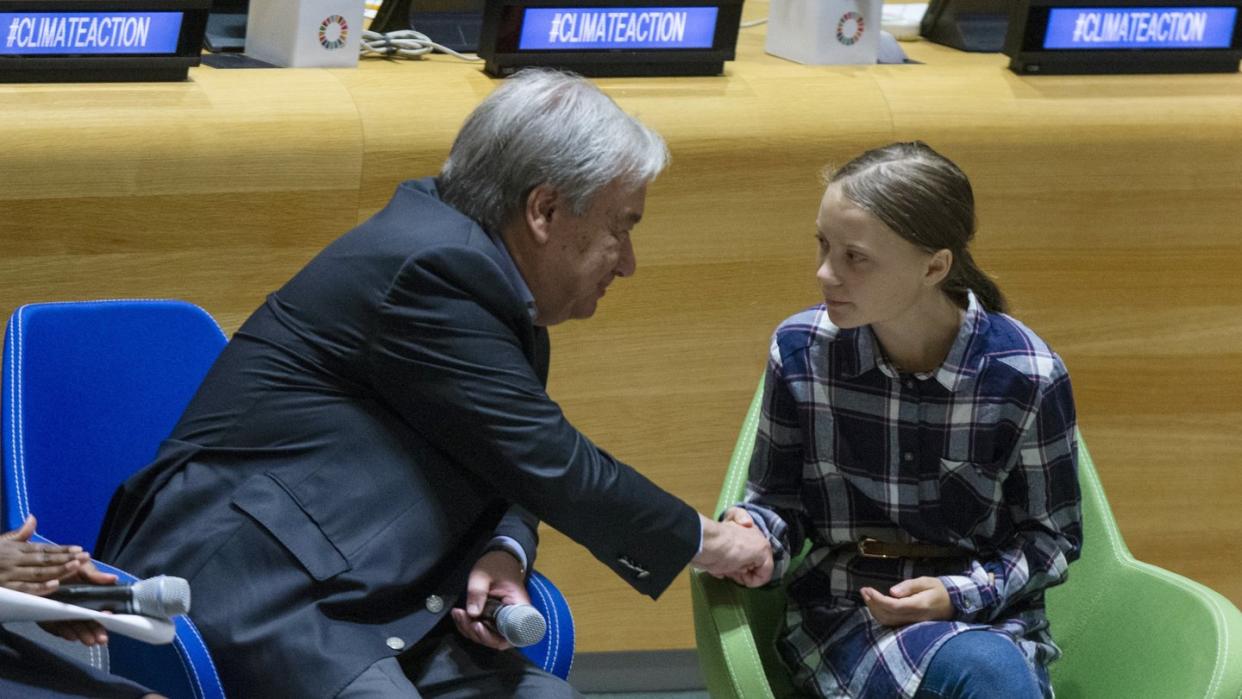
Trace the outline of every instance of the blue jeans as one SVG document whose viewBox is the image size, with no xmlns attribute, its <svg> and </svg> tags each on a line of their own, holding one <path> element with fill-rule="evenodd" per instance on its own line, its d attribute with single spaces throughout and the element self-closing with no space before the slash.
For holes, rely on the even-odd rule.
<svg viewBox="0 0 1242 699">
<path fill-rule="evenodd" d="M 1017 645 L 1006 636 L 992 632 L 979 630 L 965 632 L 953 637 L 938 649 L 931 661 L 916 695 L 916 699 L 990 699 L 998 697 L 1009 699 L 1043 699 L 1048 681 L 1044 670 L 1040 669 L 1039 676 L 1031 670 Z"/>
</svg>

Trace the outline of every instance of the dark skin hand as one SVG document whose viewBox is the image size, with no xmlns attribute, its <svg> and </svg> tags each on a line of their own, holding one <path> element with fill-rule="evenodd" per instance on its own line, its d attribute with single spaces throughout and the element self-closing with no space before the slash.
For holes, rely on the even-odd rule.
<svg viewBox="0 0 1242 699">
<path fill-rule="evenodd" d="M 60 587 L 61 582 L 96 584 L 115 584 L 117 576 L 99 571 L 81 546 L 67 546 L 33 543 L 28 540 L 36 531 L 37 519 L 31 514 L 18 530 L 0 533 L 0 586 L 21 592 L 41 596 L 52 593 Z M 69 641 L 78 641 L 89 646 L 107 643 L 107 634 L 103 627 L 92 621 L 63 621 L 39 624 L 42 628 Z M 160 694 L 146 694 L 142 699 L 166 699 Z"/>
<path fill-rule="evenodd" d="M 79 583 L 101 585 L 115 584 L 117 576 L 99 571 L 82 547 L 35 543 L 29 541 L 37 526 L 36 518 L 31 514 L 19 529 L 0 534 L 0 586 L 33 595 L 44 596 L 56 591 L 62 583 Z M 69 641 L 78 641 L 89 646 L 108 642 L 106 631 L 96 621 L 76 621 L 44 622 L 42 628 Z"/>
<path fill-rule="evenodd" d="M 90 557 L 78 546 L 64 546 L 32 543 L 28 540 L 35 530 L 36 522 L 33 515 L 27 518 L 20 529 L 0 534 L 0 585 L 18 591 L 36 595 L 44 595 L 56 590 L 60 580 L 74 574 Z"/>
</svg>

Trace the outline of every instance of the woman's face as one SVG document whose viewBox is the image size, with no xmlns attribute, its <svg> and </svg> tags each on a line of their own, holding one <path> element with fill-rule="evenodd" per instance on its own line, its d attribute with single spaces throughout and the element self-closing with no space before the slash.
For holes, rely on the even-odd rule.
<svg viewBox="0 0 1242 699">
<path fill-rule="evenodd" d="M 936 256 L 903 239 L 875 217 L 843 196 L 837 182 L 828 187 L 821 202 L 816 222 L 819 257 L 817 276 L 831 321 L 838 327 L 850 328 L 902 320 L 928 291 L 939 293 L 935 286 L 941 276 L 935 273 L 933 260 Z"/>
</svg>

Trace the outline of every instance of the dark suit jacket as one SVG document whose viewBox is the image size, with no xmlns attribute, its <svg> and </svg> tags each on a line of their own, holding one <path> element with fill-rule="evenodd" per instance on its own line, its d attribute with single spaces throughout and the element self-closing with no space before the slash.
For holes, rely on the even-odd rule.
<svg viewBox="0 0 1242 699">
<path fill-rule="evenodd" d="M 700 536 L 696 511 L 598 448 L 570 425 L 546 392 L 546 331 L 533 325 L 527 308 L 503 272 L 504 258 L 493 239 L 475 223 L 440 201 L 430 179 L 403 183 L 386 209 L 330 245 L 252 315 L 228 344 L 155 461 L 125 483 L 114 498 L 96 554 L 141 576 L 168 574 L 189 578 L 194 595 L 192 615 L 212 651 L 227 692 L 247 696 L 332 696 L 368 666 L 423 637 L 461 596 L 469 569 L 496 533 L 518 539 L 533 564 L 536 516 L 580 543 L 642 593 L 658 597 L 696 552 Z"/>
</svg>

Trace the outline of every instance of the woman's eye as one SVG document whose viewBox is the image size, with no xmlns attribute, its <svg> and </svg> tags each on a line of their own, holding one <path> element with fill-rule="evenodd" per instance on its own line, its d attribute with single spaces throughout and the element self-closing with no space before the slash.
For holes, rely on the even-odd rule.
<svg viewBox="0 0 1242 699">
<path fill-rule="evenodd" d="M 866 261 L 865 257 L 855 252 L 847 252 L 847 258 L 849 262 L 857 264 Z"/>
</svg>

